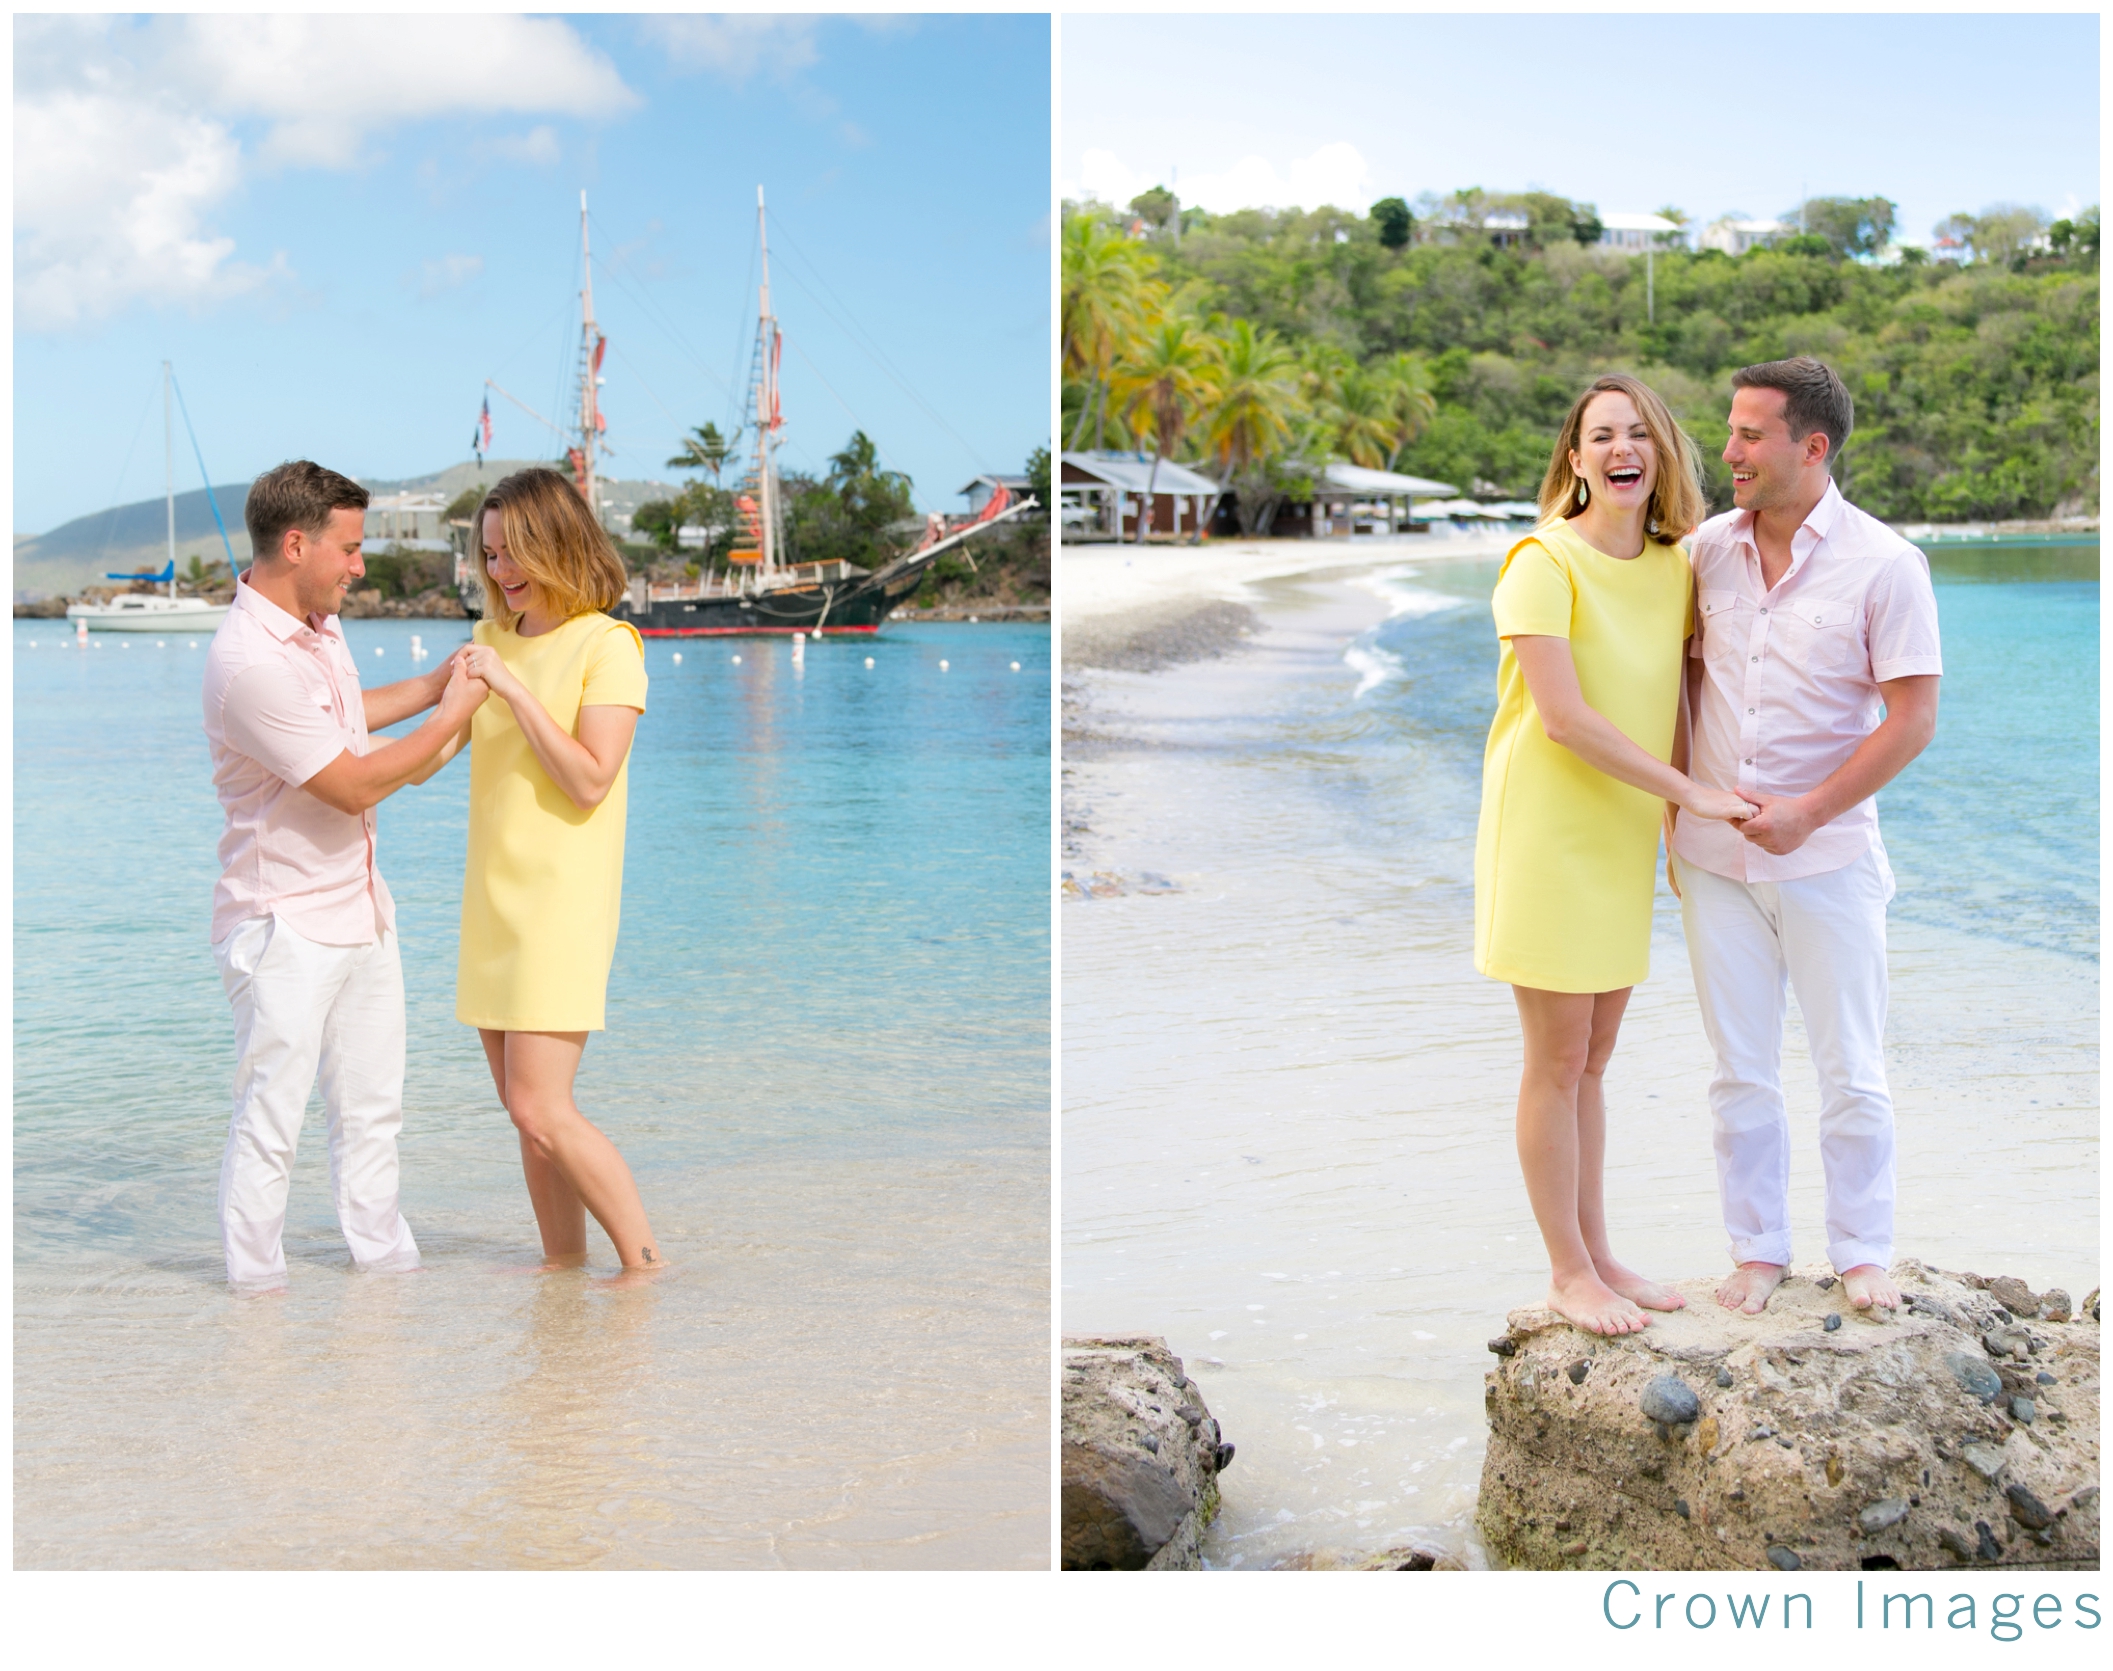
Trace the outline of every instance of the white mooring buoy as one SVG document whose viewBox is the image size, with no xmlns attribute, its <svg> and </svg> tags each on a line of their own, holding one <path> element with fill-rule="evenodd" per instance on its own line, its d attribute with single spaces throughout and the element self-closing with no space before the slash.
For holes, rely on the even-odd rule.
<svg viewBox="0 0 2113 1671">
<path fill-rule="evenodd" d="M 947 660 L 941 659 L 938 664 L 941 671 L 948 671 L 950 665 Z"/>
<path fill-rule="evenodd" d="M 1012 661 L 1010 665 L 1011 670 L 1016 672 L 1021 670 L 1021 664 L 1017 661 Z"/>
<path fill-rule="evenodd" d="M 672 658 L 673 664 L 678 666 L 681 665 L 683 658 L 681 652 L 674 652 Z"/>
<path fill-rule="evenodd" d="M 740 665 L 742 661 L 742 657 L 738 654 L 733 654 L 730 659 L 734 665 Z"/>
<path fill-rule="evenodd" d="M 864 661 L 865 668 L 872 669 L 876 664 L 875 659 L 869 656 Z"/>
<path fill-rule="evenodd" d="M 374 650 L 374 655 L 378 658 L 383 657 L 384 651 L 383 646 L 376 646 Z"/>
</svg>

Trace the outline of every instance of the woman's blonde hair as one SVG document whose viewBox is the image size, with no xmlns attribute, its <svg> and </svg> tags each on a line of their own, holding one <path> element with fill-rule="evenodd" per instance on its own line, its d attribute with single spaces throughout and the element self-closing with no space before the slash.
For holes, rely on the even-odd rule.
<svg viewBox="0 0 2113 1671">
<path fill-rule="evenodd" d="M 1581 479 L 1570 464 L 1570 454 L 1578 449 L 1586 408 L 1599 393 L 1618 392 L 1630 397 L 1651 438 L 1657 458 L 1656 479 L 1646 515 L 1647 530 L 1656 539 L 1672 543 L 1686 537 L 1710 512 L 1701 483 L 1700 451 L 1676 422 L 1662 400 L 1643 382 L 1626 374 L 1610 373 L 1595 379 L 1572 406 L 1559 435 L 1537 499 L 1541 518 L 1576 516 L 1584 507 L 1576 497 Z"/>
<path fill-rule="evenodd" d="M 519 617 L 490 575 L 483 535 L 485 513 L 500 512 L 506 548 L 513 562 L 564 619 L 612 607 L 624 594 L 628 579 L 620 556 L 570 480 L 554 468 L 538 467 L 516 472 L 497 483 L 480 504 L 472 521 L 470 545 L 485 589 L 487 616 L 511 630 Z"/>
</svg>

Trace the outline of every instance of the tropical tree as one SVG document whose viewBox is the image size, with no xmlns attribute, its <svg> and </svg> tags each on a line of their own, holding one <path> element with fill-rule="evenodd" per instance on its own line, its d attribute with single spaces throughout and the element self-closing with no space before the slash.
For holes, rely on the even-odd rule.
<svg viewBox="0 0 2113 1671">
<path fill-rule="evenodd" d="M 1087 386 L 1068 447 L 1078 448 L 1089 420 L 1106 414 L 1110 373 L 1129 342 L 1151 323 L 1163 307 L 1167 290 L 1152 278 L 1156 256 L 1092 214 L 1072 213 L 1063 224 L 1061 307 L 1062 372 Z"/>
<path fill-rule="evenodd" d="M 715 423 L 708 422 L 681 439 L 681 452 L 665 461 L 669 468 L 708 471 L 716 485 L 738 439 L 739 431 L 732 437 L 722 436 Z"/>
<path fill-rule="evenodd" d="M 1399 453 L 1423 436 L 1438 410 L 1429 365 L 1418 355 L 1404 351 L 1392 355 L 1374 369 L 1384 384 L 1387 408 L 1396 428 L 1385 467 L 1394 470 Z"/>
<path fill-rule="evenodd" d="M 1203 420 L 1203 440 L 1219 466 L 1219 491 L 1202 523 L 1208 527 L 1225 492 L 1236 487 L 1243 535 L 1259 532 L 1259 514 L 1265 503 L 1273 517 L 1276 502 L 1259 467 L 1290 439 L 1293 421 L 1302 408 L 1297 385 L 1299 367 L 1296 356 L 1271 332 L 1239 318 L 1219 333 L 1217 392 Z"/>
<path fill-rule="evenodd" d="M 1152 465 L 1145 494 L 1146 514 L 1140 515 L 1137 542 L 1144 543 L 1160 461 L 1181 442 L 1193 417 L 1208 405 L 1215 393 L 1219 359 L 1217 343 L 1192 316 L 1163 318 L 1132 345 L 1129 353 L 1113 367 L 1109 381 L 1110 397 L 1117 401 L 1127 420 L 1148 431 L 1154 443 Z"/>
<path fill-rule="evenodd" d="M 1364 367 L 1354 367 L 1337 379 L 1332 396 L 1322 413 L 1331 447 L 1354 463 L 1369 468 L 1381 468 L 1396 450 L 1398 426 L 1394 414 L 1391 388 L 1386 377 Z"/>
</svg>

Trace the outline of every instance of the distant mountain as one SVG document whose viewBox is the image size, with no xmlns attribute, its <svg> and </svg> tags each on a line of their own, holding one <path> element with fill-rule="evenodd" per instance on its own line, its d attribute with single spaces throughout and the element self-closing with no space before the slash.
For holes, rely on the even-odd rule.
<svg viewBox="0 0 2113 1671">
<path fill-rule="evenodd" d="M 72 595 L 112 571 L 158 570 L 167 559 L 167 500 L 157 497 L 80 516 L 42 535 L 15 537 L 13 591 L 17 602 L 31 596 Z M 427 475 L 397 480 L 355 478 L 377 495 L 407 491 L 438 492 L 450 499 L 475 484 L 495 482 L 513 471 L 550 461 L 491 459 L 481 466 L 470 460 Z M 194 554 L 207 564 L 227 555 L 204 489 L 178 494 L 174 502 L 177 565 L 181 572 Z M 616 479 L 599 482 L 612 519 L 627 518 L 642 503 L 680 491 L 674 483 Z M 249 482 L 213 487 L 238 567 L 249 562 L 250 548 L 242 517 Z"/>
</svg>

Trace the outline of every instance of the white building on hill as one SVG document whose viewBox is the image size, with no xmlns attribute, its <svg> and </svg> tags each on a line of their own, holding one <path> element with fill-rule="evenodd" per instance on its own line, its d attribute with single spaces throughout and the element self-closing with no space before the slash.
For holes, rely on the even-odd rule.
<svg viewBox="0 0 2113 1671">
<path fill-rule="evenodd" d="M 1609 213 L 1600 216 L 1602 232 L 1598 242 L 1600 247 L 1624 253 L 1640 253 L 1653 248 L 1685 247 L 1687 233 L 1677 223 L 1655 214 Z"/>
<path fill-rule="evenodd" d="M 1791 229 L 1779 221 L 1768 219 L 1747 219 L 1726 215 L 1714 221 L 1702 232 L 1699 248 L 1718 250 L 1729 255 L 1742 255 L 1753 248 L 1765 246 L 1786 235 Z"/>
</svg>

